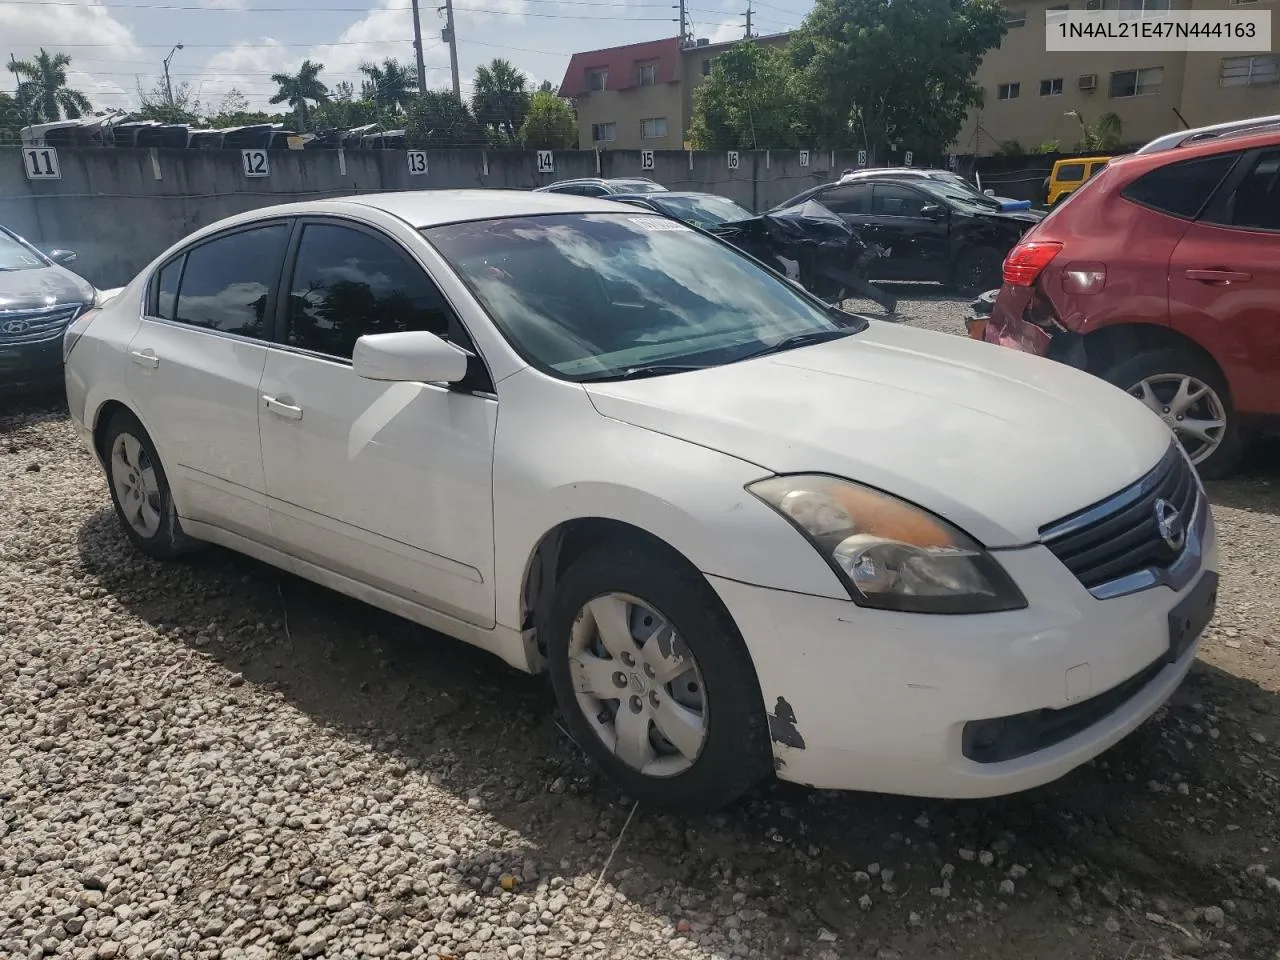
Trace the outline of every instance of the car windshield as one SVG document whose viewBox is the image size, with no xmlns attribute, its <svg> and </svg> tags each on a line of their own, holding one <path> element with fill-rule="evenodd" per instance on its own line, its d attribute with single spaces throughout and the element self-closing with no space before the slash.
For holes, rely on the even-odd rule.
<svg viewBox="0 0 1280 960">
<path fill-rule="evenodd" d="M 712 195 L 702 196 L 672 196 L 656 201 L 664 211 L 677 218 L 703 228 L 749 219 L 753 216 L 747 209 L 728 199 Z"/>
<path fill-rule="evenodd" d="M 0 229 L 0 271 L 14 271 L 43 268 L 48 265 L 41 256 L 6 231 Z"/>
<path fill-rule="evenodd" d="M 646 180 L 639 180 L 635 181 L 625 180 L 613 181 L 617 186 L 625 188 L 624 192 L 633 193 L 643 193 L 666 192 L 666 187 L 658 183 Z"/>
<path fill-rule="evenodd" d="M 580 381 L 633 375 L 649 369 L 657 374 L 730 363 L 801 338 L 852 333 L 858 320 L 840 321 L 778 276 L 717 241 L 660 215 L 636 213 L 553 215 L 469 222 L 428 228 L 422 232 L 465 281 L 512 344 L 534 364 L 565 379 Z"/>
<path fill-rule="evenodd" d="M 1001 210 L 1001 203 L 983 194 L 968 184 L 961 185 L 933 179 L 916 182 L 918 185 L 933 195 L 950 203 L 983 210 L 985 212 Z"/>
</svg>

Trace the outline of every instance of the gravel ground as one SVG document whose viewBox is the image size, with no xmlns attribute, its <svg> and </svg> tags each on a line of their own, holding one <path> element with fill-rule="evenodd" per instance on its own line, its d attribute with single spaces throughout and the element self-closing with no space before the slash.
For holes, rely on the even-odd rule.
<svg viewBox="0 0 1280 960">
<path fill-rule="evenodd" d="M 1261 447 L 1240 478 L 1212 486 L 1225 560 L 1220 611 L 1192 675 L 1168 708 L 1110 753 L 1052 786 L 998 801 L 948 803 L 766 786 L 721 815 L 689 820 L 635 809 L 597 776 L 558 728 L 545 682 L 515 673 L 483 654 L 222 550 L 166 566 L 139 557 L 117 529 L 102 479 L 58 409 L 0 407 L 0 923 L 0 957 L 103 958 L 439 957 L 470 958 L 915 958 L 1280 958 L 1280 700 L 1280 449 Z M 964 304 L 907 287 L 901 313 L 923 325 L 961 332 Z"/>
</svg>

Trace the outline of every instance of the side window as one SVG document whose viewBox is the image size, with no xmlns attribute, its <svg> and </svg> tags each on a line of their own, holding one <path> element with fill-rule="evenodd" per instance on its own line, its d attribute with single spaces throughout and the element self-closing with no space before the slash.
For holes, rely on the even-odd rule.
<svg viewBox="0 0 1280 960">
<path fill-rule="evenodd" d="M 1262 152 L 1224 207 L 1220 215 L 1210 218 L 1225 225 L 1243 228 L 1280 231 L 1280 150 L 1273 149 Z"/>
<path fill-rule="evenodd" d="M 442 295 L 421 268 L 390 243 L 354 229 L 331 224 L 310 224 L 304 228 L 290 286 L 286 343 L 293 346 L 349 360 L 356 341 L 361 335 L 410 331 L 426 331 L 448 337 L 451 313 Z"/>
<path fill-rule="evenodd" d="M 842 215 L 868 214 L 871 204 L 871 187 L 866 184 L 847 184 L 834 187 L 813 197 L 833 212 Z"/>
<path fill-rule="evenodd" d="M 1059 165 L 1054 176 L 1056 180 L 1063 182 L 1073 182 L 1085 180 L 1085 165 L 1077 163 Z"/>
<path fill-rule="evenodd" d="M 922 209 L 926 202 L 922 194 L 901 185 L 889 183 L 876 183 L 874 187 L 872 207 L 872 214 L 878 216 L 901 217 L 920 217 Z"/>
<path fill-rule="evenodd" d="M 1197 215 L 1237 160 L 1239 154 L 1226 154 L 1205 158 L 1167 164 L 1148 172 L 1122 190 L 1122 196 L 1132 201 L 1180 218 L 1191 219 Z"/>
<path fill-rule="evenodd" d="M 582 184 L 575 192 L 588 197 L 598 197 L 610 195 L 608 189 L 598 184 Z"/>
<path fill-rule="evenodd" d="M 290 228 L 284 223 L 237 232 L 202 244 L 188 251 L 174 312 L 174 320 L 195 326 L 248 337 L 264 338 L 266 311 L 285 250 Z"/>
<path fill-rule="evenodd" d="M 175 320 L 175 312 L 179 283 L 185 256 L 180 255 L 161 268 L 156 283 L 156 302 L 153 315 L 168 320 Z"/>
</svg>

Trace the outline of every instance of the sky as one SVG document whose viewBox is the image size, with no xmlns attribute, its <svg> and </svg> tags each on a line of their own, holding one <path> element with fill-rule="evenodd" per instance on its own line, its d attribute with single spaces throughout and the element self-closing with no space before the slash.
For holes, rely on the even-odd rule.
<svg viewBox="0 0 1280 960">
<path fill-rule="evenodd" d="M 0 58 L 28 59 L 42 48 L 72 56 L 68 85 L 86 94 L 96 109 L 137 106 L 139 87 L 150 92 L 163 77 L 162 62 L 176 43 L 184 46 L 172 56 L 170 72 L 175 89 L 184 82 L 202 103 L 216 110 L 232 87 L 248 98 L 251 108 L 277 110 L 266 103 L 277 88 L 269 79 L 272 72 L 293 72 L 306 57 L 325 65 L 321 78 L 332 87 L 344 79 L 360 90 L 359 64 L 394 57 L 411 66 L 414 62 L 411 0 L 67 0 L 0 0 Z M 456 0 L 454 5 L 462 95 L 467 98 L 476 66 L 502 56 L 524 71 L 534 87 L 546 79 L 559 86 L 571 53 L 677 35 L 675 0 Z M 694 36 L 718 42 L 743 37 L 746 0 L 689 0 Z M 432 0 L 421 0 L 420 15 L 429 88 L 450 86 L 448 46 L 440 40 L 444 16 Z M 776 33 L 799 25 L 812 0 L 752 0 L 755 33 Z M 7 71 L 0 73 L 0 88 L 12 93 L 14 76 Z"/>
</svg>

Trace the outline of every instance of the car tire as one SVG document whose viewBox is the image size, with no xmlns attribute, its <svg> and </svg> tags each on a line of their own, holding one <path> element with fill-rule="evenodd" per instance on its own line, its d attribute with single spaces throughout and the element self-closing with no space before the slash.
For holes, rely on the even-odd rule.
<svg viewBox="0 0 1280 960">
<path fill-rule="evenodd" d="M 153 442 L 136 417 L 122 410 L 113 416 L 105 433 L 102 450 L 110 492 L 117 516 L 126 535 L 138 550 L 154 559 L 171 559 L 194 552 L 205 545 L 183 532 L 174 504 L 166 475 Z"/>
<path fill-rule="evenodd" d="M 1233 471 L 1242 457 L 1244 444 L 1225 379 L 1212 362 L 1186 349 L 1174 347 L 1150 350 L 1121 361 L 1102 373 L 1104 379 L 1143 401 L 1168 423 L 1192 458 L 1202 479 L 1219 479 Z M 1225 425 L 1217 435 L 1217 444 L 1201 455 L 1189 441 L 1195 437 L 1179 429 L 1176 409 L 1176 404 L 1164 404 L 1165 400 L 1175 400 L 1182 382 L 1188 383 L 1193 394 L 1202 386 L 1209 391 L 1187 410 L 1201 420 L 1223 419 Z"/>
<path fill-rule="evenodd" d="M 959 293 L 966 295 L 976 295 L 1001 286 L 1003 258 L 999 252 L 989 247 L 974 247 L 964 251 L 954 264 L 951 277 L 951 287 Z"/>
<path fill-rule="evenodd" d="M 658 551 L 613 545 L 592 550 L 574 562 L 561 578 L 539 633 L 545 636 L 550 679 L 569 734 L 630 797 L 651 806 L 685 812 L 704 812 L 720 808 L 738 798 L 773 769 L 767 720 L 753 662 L 727 612 L 699 572 Z M 699 723 L 702 734 L 696 751 L 689 748 Z M 594 695 L 617 692 L 617 700 Z M 658 663 L 661 673 L 650 672 L 650 663 Z M 669 684 L 663 681 L 686 665 Z"/>
</svg>

